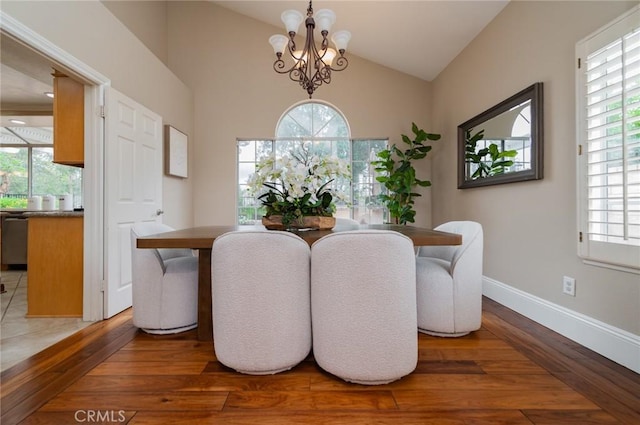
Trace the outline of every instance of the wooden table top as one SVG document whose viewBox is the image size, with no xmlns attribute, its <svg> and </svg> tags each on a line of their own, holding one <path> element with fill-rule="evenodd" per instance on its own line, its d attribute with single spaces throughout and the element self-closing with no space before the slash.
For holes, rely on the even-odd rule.
<svg viewBox="0 0 640 425">
<path fill-rule="evenodd" d="M 207 226 L 182 229 L 138 238 L 136 247 L 141 248 L 176 248 L 211 249 L 214 239 L 225 233 L 233 231 L 248 231 L 265 230 L 264 226 L 229 225 L 227 226 Z M 459 245 L 463 242 L 461 235 L 412 226 L 385 224 L 375 225 L 338 225 L 330 230 L 311 230 L 290 232 L 298 235 L 310 245 L 324 236 L 334 233 L 352 230 L 389 230 L 398 232 L 410 238 L 416 246 L 439 245 Z"/>
</svg>

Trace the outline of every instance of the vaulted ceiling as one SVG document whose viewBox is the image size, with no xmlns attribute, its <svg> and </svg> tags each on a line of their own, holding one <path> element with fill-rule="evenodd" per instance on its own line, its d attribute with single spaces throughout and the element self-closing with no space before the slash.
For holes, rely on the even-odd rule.
<svg viewBox="0 0 640 425">
<path fill-rule="evenodd" d="M 509 0 L 399 0 L 385 1 L 351 0 L 347 1 L 324 0 L 312 2 L 314 12 L 324 8 L 332 9 L 338 16 L 332 30 L 347 29 L 353 34 L 348 47 L 348 52 L 382 65 L 428 81 L 433 80 L 480 32 L 507 4 Z M 271 24 L 281 29 L 276 33 L 286 34 L 280 16 L 283 11 L 293 8 L 306 15 L 307 0 L 284 1 L 212 1 L 219 5 L 263 22 Z M 269 48 L 268 41 L 264 40 L 265 48 Z M 305 34 L 302 24 L 299 33 Z"/>
<path fill-rule="evenodd" d="M 338 15 L 333 30 L 348 29 L 353 34 L 347 52 L 427 81 L 433 80 L 507 4 L 509 0 L 408 0 L 382 1 L 354 0 L 347 1 L 326 0 L 313 3 L 314 11 L 329 7 Z M 46 98 L 42 93 L 52 90 L 52 62 L 2 34 L 0 38 L 1 57 L 0 100 L 3 110 L 28 110 L 43 111 L 52 109 L 51 99 Z M 293 8 L 305 14 L 308 4 L 307 0 L 284 1 L 264 0 L 260 1 L 211 1 L 221 6 L 275 26 L 274 32 L 284 33 L 284 27 L 280 19 L 281 12 Z M 271 49 L 265 39 L 265 49 Z"/>
</svg>

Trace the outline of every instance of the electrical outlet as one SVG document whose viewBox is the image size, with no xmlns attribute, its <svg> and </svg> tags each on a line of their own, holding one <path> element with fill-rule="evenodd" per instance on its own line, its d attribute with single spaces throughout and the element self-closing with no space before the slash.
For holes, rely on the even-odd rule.
<svg viewBox="0 0 640 425">
<path fill-rule="evenodd" d="M 563 293 L 575 297 L 575 279 L 571 277 L 564 276 L 563 279 Z"/>
</svg>

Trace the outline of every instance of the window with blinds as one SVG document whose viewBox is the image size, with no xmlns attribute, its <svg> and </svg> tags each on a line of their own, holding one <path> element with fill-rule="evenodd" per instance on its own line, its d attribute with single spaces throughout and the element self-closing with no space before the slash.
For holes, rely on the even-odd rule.
<svg viewBox="0 0 640 425">
<path fill-rule="evenodd" d="M 585 259 L 640 270 L 640 9 L 637 7 L 577 45 L 578 65 L 577 103 L 578 107 L 579 189 L 579 252 Z"/>
</svg>

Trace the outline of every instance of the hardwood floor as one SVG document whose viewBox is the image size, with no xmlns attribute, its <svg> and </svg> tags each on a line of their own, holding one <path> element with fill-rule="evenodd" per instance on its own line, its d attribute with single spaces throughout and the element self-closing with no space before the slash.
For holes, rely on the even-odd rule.
<svg viewBox="0 0 640 425">
<path fill-rule="evenodd" d="M 220 424 L 461 424 L 640 424 L 640 376 L 486 298 L 484 298 L 482 329 L 468 336 L 456 339 L 419 336 L 419 365 L 413 374 L 391 384 L 379 386 L 349 384 L 322 371 L 311 357 L 290 371 L 270 376 L 250 376 L 237 373 L 216 362 L 212 344 L 197 341 L 193 331 L 175 336 L 149 336 L 132 326 L 130 311 L 91 326 L 2 373 L 1 424 L 59 424 L 82 423 L 179 424 L 209 423 Z"/>
</svg>

